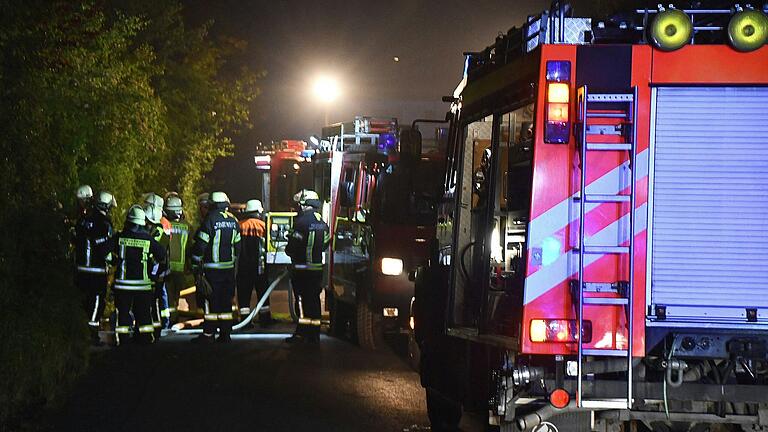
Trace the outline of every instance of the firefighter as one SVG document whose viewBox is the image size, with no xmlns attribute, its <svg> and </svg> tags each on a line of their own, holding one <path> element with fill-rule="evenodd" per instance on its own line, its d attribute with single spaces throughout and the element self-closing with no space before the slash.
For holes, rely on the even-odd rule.
<svg viewBox="0 0 768 432">
<path fill-rule="evenodd" d="M 295 195 L 294 200 L 301 206 L 301 212 L 294 220 L 293 228 L 289 234 L 288 243 L 286 247 L 286 253 L 291 259 L 291 280 L 295 295 L 294 307 L 299 318 L 299 322 L 293 335 L 284 340 L 288 343 L 319 342 L 321 319 L 320 294 L 322 289 L 321 284 L 323 272 L 323 255 L 330 241 L 329 228 L 322 218 L 318 211 L 322 205 L 316 192 L 309 190 L 302 190 Z"/>
<path fill-rule="evenodd" d="M 259 200 L 253 199 L 246 202 L 245 217 L 240 222 L 240 227 L 242 238 L 241 254 L 238 260 L 237 285 L 237 293 L 240 316 L 245 317 L 251 313 L 250 304 L 252 292 L 255 287 L 259 300 L 264 294 L 268 285 L 268 280 L 265 263 L 265 239 L 266 233 L 265 224 L 262 219 L 263 207 Z M 270 326 L 272 322 L 269 300 L 268 298 L 258 313 L 259 324 L 263 327 Z"/>
<path fill-rule="evenodd" d="M 198 209 L 198 213 L 200 221 L 204 220 L 206 215 L 208 211 L 209 203 L 209 193 L 202 193 L 197 196 Z"/>
<path fill-rule="evenodd" d="M 161 272 L 156 268 L 151 269 L 154 282 L 153 287 L 154 297 L 151 306 L 151 316 L 156 338 L 160 337 L 163 328 L 167 328 L 170 320 L 170 312 L 167 293 L 165 286 L 165 280 L 168 270 L 167 262 L 161 262 L 164 270 Z M 143 209 L 145 213 L 147 230 L 154 240 L 158 242 L 164 250 L 167 259 L 170 240 L 170 228 L 166 229 L 163 223 L 162 209 L 164 202 L 163 198 L 153 193 L 145 194 Z"/>
<path fill-rule="evenodd" d="M 141 343 L 148 344 L 155 341 L 150 309 L 153 298 L 153 285 L 158 275 L 165 271 L 163 264 L 166 260 L 165 249 L 151 235 L 146 229 L 146 213 L 138 204 L 129 208 L 124 229 L 111 240 L 109 260 L 116 268 L 113 289 L 117 314 L 117 322 L 115 343 L 118 347 L 131 333 L 134 322 L 137 329 L 136 340 Z"/>
<path fill-rule="evenodd" d="M 229 199 L 224 192 L 212 192 L 209 197 L 209 208 L 203 221 L 195 236 L 195 242 L 192 248 L 191 263 L 200 283 L 197 288 L 203 294 L 204 324 L 203 333 L 192 341 L 196 343 L 211 343 L 218 329 L 219 335 L 217 342 L 229 343 L 233 317 L 232 310 L 232 302 L 235 292 L 235 274 L 236 262 L 240 247 L 240 230 L 238 221 L 229 211 Z"/>
<path fill-rule="evenodd" d="M 164 210 L 165 216 L 170 222 L 171 228 L 171 233 L 169 247 L 169 255 L 168 260 L 170 273 L 165 280 L 165 285 L 168 296 L 170 319 L 169 325 L 175 322 L 177 318 L 176 314 L 181 291 L 185 288 L 185 275 L 187 246 L 190 230 L 190 226 L 185 220 L 185 216 L 183 210 L 183 203 L 181 199 L 178 195 L 171 194 L 166 198 Z"/>
<path fill-rule="evenodd" d="M 85 216 L 91 206 L 91 202 L 93 197 L 93 193 L 92 188 L 88 185 L 82 185 L 76 190 L 76 195 L 78 203 L 78 213 L 79 217 Z"/>
<path fill-rule="evenodd" d="M 110 210 L 116 206 L 114 198 L 109 192 L 100 192 L 92 204 L 86 215 L 78 220 L 75 230 L 76 283 L 83 296 L 83 307 L 89 318 L 88 325 L 91 332 L 92 344 L 101 345 L 98 334 L 100 319 L 104 310 L 107 285 L 107 264 L 105 259 L 108 252 L 107 244 L 113 233 L 113 229 L 109 214 Z"/>
</svg>

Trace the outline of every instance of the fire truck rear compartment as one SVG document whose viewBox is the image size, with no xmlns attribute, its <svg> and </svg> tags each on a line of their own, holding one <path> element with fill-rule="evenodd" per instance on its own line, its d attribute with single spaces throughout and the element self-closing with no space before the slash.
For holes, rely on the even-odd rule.
<svg viewBox="0 0 768 432">
<path fill-rule="evenodd" d="M 660 87 L 653 90 L 649 205 L 647 313 L 648 327 L 722 329 L 768 331 L 768 199 L 768 112 L 764 109 L 768 98 L 768 87 Z M 697 339 L 696 345 L 701 353 L 715 347 L 715 339 L 703 344 Z M 680 329 L 679 344 L 687 337 Z"/>
</svg>

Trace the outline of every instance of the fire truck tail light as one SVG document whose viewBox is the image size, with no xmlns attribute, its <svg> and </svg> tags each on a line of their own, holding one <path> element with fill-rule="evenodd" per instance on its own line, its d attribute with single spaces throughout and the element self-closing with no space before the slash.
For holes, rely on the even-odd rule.
<svg viewBox="0 0 768 432">
<path fill-rule="evenodd" d="M 576 342 L 578 339 L 577 320 L 543 319 L 533 319 L 530 324 L 530 338 L 532 342 L 548 342 L 563 343 Z M 590 342 L 592 330 L 591 321 L 584 321 L 584 328 L 583 330 L 584 342 Z"/>
<path fill-rule="evenodd" d="M 562 388 L 558 388 L 551 392 L 549 398 L 550 402 L 552 406 L 558 409 L 562 409 L 568 406 L 570 402 L 570 396 L 568 392 Z"/>
<path fill-rule="evenodd" d="M 544 143 L 569 143 L 570 127 L 569 115 L 570 107 L 570 79 L 571 65 L 569 61 L 547 61 L 546 66 L 546 77 L 547 81 L 546 94 L 546 119 L 544 131 Z"/>
<path fill-rule="evenodd" d="M 567 104 L 569 101 L 570 89 L 567 83 L 554 82 L 550 82 L 548 85 L 548 97 L 547 101 L 551 104 L 556 103 L 560 103 Z"/>
<path fill-rule="evenodd" d="M 403 261 L 398 258 L 382 258 L 381 263 L 381 272 L 386 275 L 397 276 L 402 274 L 403 268 Z"/>
<path fill-rule="evenodd" d="M 568 115 L 569 107 L 567 103 L 549 103 L 547 112 L 548 118 L 548 122 L 568 122 Z"/>
</svg>

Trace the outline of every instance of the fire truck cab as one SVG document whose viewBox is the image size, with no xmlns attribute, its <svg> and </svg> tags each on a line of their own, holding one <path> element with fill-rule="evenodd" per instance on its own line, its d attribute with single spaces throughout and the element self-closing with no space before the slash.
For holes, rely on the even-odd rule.
<svg viewBox="0 0 768 432">
<path fill-rule="evenodd" d="M 409 280 L 409 273 L 427 261 L 429 240 L 435 237 L 435 203 L 439 199 L 444 161 L 433 155 L 421 155 L 418 145 L 408 145 L 418 140 L 403 139 L 396 119 L 381 119 L 359 116 L 353 122 L 341 123 L 324 128 L 322 140 L 326 148 L 314 157 L 316 189 L 326 204 L 332 235 L 332 253 L 329 258 L 327 303 L 329 307 L 332 333 L 342 334 L 349 328 L 362 347 L 374 349 L 381 345 L 384 328 L 388 322 L 397 330 L 408 328 L 414 281 Z"/>
<path fill-rule="evenodd" d="M 502 35 L 483 52 L 467 54 L 463 79 L 454 94 L 444 199 L 437 231 L 439 247 L 416 278 L 416 336 L 422 347 L 422 374 L 433 420 L 455 419 L 456 409 L 475 413 L 502 430 L 531 430 L 538 427 L 616 430 L 623 422 L 638 421 L 656 430 L 671 424 L 733 423 L 747 428 L 768 426 L 768 126 L 768 20 L 763 10 L 742 8 L 715 10 L 638 10 L 632 19 L 602 21 L 573 17 L 567 4 L 558 4 Z"/>
</svg>

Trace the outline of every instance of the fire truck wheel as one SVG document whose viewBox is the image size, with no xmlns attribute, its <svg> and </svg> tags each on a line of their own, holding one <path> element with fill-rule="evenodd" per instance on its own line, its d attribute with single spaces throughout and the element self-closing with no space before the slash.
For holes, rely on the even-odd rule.
<svg viewBox="0 0 768 432">
<path fill-rule="evenodd" d="M 360 346 L 365 349 L 372 350 L 380 349 L 383 345 L 382 317 L 373 312 L 369 304 L 363 301 L 358 301 L 356 308 L 356 327 L 357 341 Z"/>
<path fill-rule="evenodd" d="M 329 294 L 329 316 L 330 320 L 329 331 L 328 330 L 329 335 L 336 337 L 344 337 L 347 331 L 348 315 L 346 305 L 336 299 L 336 298 L 333 294 Z"/>
<path fill-rule="evenodd" d="M 415 338 L 414 331 L 409 328 L 408 331 L 408 360 L 409 364 L 415 371 L 419 371 L 419 367 L 421 354 L 420 349 L 417 343 Z"/>
</svg>

